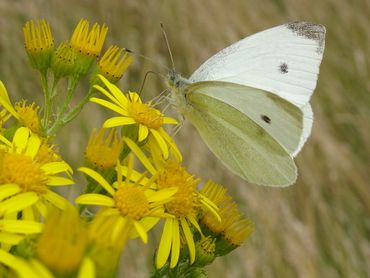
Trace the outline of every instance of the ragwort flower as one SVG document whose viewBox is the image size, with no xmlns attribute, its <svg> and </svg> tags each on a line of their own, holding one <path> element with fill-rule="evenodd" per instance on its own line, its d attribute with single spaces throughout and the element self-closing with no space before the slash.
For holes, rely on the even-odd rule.
<svg viewBox="0 0 370 278">
<path fill-rule="evenodd" d="M 124 94 L 118 87 L 111 83 L 103 76 L 99 75 L 100 78 L 108 90 L 107 90 L 99 85 L 94 85 L 95 88 L 108 98 L 111 102 L 104 99 L 94 97 L 90 99 L 91 101 L 99 104 L 121 115 L 119 116 L 110 118 L 104 122 L 103 127 L 107 128 L 120 126 L 137 125 L 138 127 L 138 132 L 137 137 L 139 142 L 143 142 L 148 136 L 152 136 L 156 141 L 162 152 L 165 159 L 167 159 L 169 152 L 169 148 L 177 149 L 177 147 L 173 141 L 163 128 L 163 124 L 177 124 L 177 120 L 163 116 L 160 111 L 152 107 L 148 104 L 142 102 L 138 94 L 134 92 L 129 92 L 128 94 Z"/>
<path fill-rule="evenodd" d="M 192 230 L 193 227 L 202 235 L 201 229 L 198 223 L 198 214 L 203 210 L 208 212 L 213 215 L 216 219 L 220 219 L 217 206 L 211 201 L 197 190 L 198 179 L 188 173 L 180 164 L 180 162 L 173 160 L 163 161 L 155 168 L 150 161 L 133 141 L 125 137 L 125 142 L 142 163 L 152 174 L 157 172 L 157 185 L 160 190 L 172 188 L 177 188 L 177 192 L 173 195 L 171 200 L 165 204 L 165 212 L 173 216 L 172 218 L 166 218 L 163 231 L 156 258 L 156 268 L 162 268 L 170 256 L 170 268 L 174 268 L 177 264 L 180 256 L 181 243 L 184 242 L 188 248 L 190 256 L 190 263 L 193 263 L 195 259 L 195 245 Z M 158 158 L 153 161 L 158 161 Z"/>
<path fill-rule="evenodd" d="M 118 163 L 116 168 L 117 180 L 115 183 L 111 184 L 102 176 L 98 173 L 90 168 L 84 167 L 78 169 L 101 185 L 107 192 L 110 196 L 101 194 L 91 193 L 81 195 L 75 200 L 77 204 L 94 205 L 98 205 L 109 208 L 105 210 L 107 216 L 112 215 L 116 216 L 119 215 L 115 226 L 116 232 L 114 236 L 121 236 L 126 237 L 135 232 L 140 236 L 143 242 L 147 243 L 147 230 L 153 226 L 153 221 L 156 222 L 161 218 L 170 216 L 164 212 L 163 204 L 169 201 L 177 190 L 177 188 L 164 189 L 160 190 L 155 190 L 156 187 L 154 183 L 155 176 L 149 179 L 145 177 L 145 174 L 141 174 L 133 170 L 133 163 L 130 159 L 127 167 L 122 166 Z M 125 179 L 123 182 L 123 172 L 125 172 Z M 149 217 L 151 224 L 147 223 Z"/>
<path fill-rule="evenodd" d="M 42 144 L 42 140 L 36 135 L 31 132 L 28 128 L 20 127 L 15 132 L 12 143 L 0 134 L 0 195 L 2 200 L 0 204 L 0 215 L 8 215 L 16 220 L 17 212 L 22 212 L 22 219 L 29 220 L 37 220 L 40 215 L 46 216 L 49 204 L 63 209 L 67 201 L 59 195 L 48 188 L 54 186 L 70 185 L 74 183 L 70 178 L 72 170 L 66 162 L 57 160 L 53 154 L 47 160 L 43 149 L 39 154 Z M 64 173 L 67 177 L 60 175 Z"/>
<path fill-rule="evenodd" d="M 29 128 L 33 132 L 39 134 L 41 133 L 41 129 L 40 120 L 38 115 L 39 107 L 34 103 L 27 106 L 26 101 L 22 101 L 13 106 L 11 102 L 4 84 L 0 80 L 0 104 L 6 111 L 10 114 L 5 114 L 2 118 L 4 122 L 9 119 L 10 115 L 14 117 L 18 121 L 20 125 Z"/>
</svg>

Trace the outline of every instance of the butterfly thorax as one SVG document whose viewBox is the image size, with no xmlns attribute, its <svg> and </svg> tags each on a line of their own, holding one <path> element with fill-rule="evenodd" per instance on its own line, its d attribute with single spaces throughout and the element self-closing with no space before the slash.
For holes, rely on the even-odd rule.
<svg viewBox="0 0 370 278">
<path fill-rule="evenodd" d="M 170 88 L 171 92 L 171 100 L 172 104 L 176 106 L 177 110 L 182 114 L 184 114 L 188 108 L 189 107 L 187 102 L 186 95 L 186 89 L 191 83 L 191 81 L 185 78 L 184 78 L 179 74 L 172 70 L 171 70 L 168 75 L 168 84 Z"/>
</svg>

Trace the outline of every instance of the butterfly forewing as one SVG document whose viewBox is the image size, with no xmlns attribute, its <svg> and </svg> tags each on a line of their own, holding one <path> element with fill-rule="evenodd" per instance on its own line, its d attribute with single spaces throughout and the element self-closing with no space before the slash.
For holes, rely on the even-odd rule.
<svg viewBox="0 0 370 278">
<path fill-rule="evenodd" d="M 214 154 L 233 172 L 250 182 L 262 185 L 277 186 L 286 186 L 291 184 L 296 180 L 297 172 L 294 162 L 286 148 L 273 137 L 270 132 L 277 129 L 270 127 L 264 129 L 264 124 L 272 126 L 273 122 L 279 123 L 284 126 L 284 117 L 292 117 L 296 123 L 296 127 L 289 124 L 285 126 L 297 133 L 302 115 L 297 111 L 285 112 L 277 117 L 267 115 L 268 111 L 263 108 L 258 109 L 258 105 L 251 103 L 254 107 L 249 114 L 244 113 L 240 106 L 226 102 L 219 97 L 213 96 L 230 93 L 235 101 L 243 94 L 258 98 L 260 102 L 266 101 L 266 107 L 271 111 L 275 109 L 283 109 L 285 104 L 283 100 L 275 100 L 266 93 L 260 90 L 229 83 L 215 82 L 201 82 L 189 86 L 187 92 L 187 98 L 189 105 L 185 115 L 197 129 L 203 139 Z M 299 136 L 294 136 L 296 145 L 299 140 Z M 243 98 L 244 103 L 248 102 L 247 98 Z M 281 132 L 280 137 L 286 138 Z"/>
<path fill-rule="evenodd" d="M 320 66 L 325 46 L 325 26 L 308 22 L 294 22 L 275 27 L 255 34 L 245 38 L 222 50 L 204 63 L 189 77 L 192 82 L 207 81 L 225 81 L 262 89 L 277 95 L 302 108 L 304 114 L 303 131 L 297 148 L 290 153 L 294 156 L 300 151 L 311 132 L 312 124 L 312 110 L 308 103 L 316 85 Z"/>
</svg>

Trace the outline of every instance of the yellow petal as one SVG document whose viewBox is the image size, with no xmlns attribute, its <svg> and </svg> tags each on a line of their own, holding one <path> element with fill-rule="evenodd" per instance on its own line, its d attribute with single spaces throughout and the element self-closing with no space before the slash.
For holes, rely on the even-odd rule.
<svg viewBox="0 0 370 278">
<path fill-rule="evenodd" d="M 13 234 L 15 233 L 0 232 L 0 242 L 3 243 L 11 245 L 16 245 L 21 241 L 23 240 L 25 236 L 23 235 Z"/>
<path fill-rule="evenodd" d="M 159 202 L 167 200 L 171 198 L 178 190 L 178 188 L 176 187 L 170 187 L 172 188 L 168 188 L 160 190 L 155 192 L 149 196 L 148 197 L 148 201 L 151 202 Z"/>
<path fill-rule="evenodd" d="M 66 162 L 62 161 L 55 161 L 57 162 L 52 162 L 46 163 L 41 166 L 41 168 L 47 175 L 60 173 L 65 172 L 73 173 L 73 171 L 72 169 Z"/>
<path fill-rule="evenodd" d="M 115 85 L 109 82 L 106 78 L 101 75 L 99 75 L 100 78 L 111 93 L 114 97 L 115 98 L 120 102 L 121 106 L 126 107 L 128 101 L 126 97 L 120 89 Z"/>
<path fill-rule="evenodd" d="M 31 259 L 30 263 L 34 271 L 38 278 L 54 278 L 54 275 L 42 264 L 38 261 L 34 259 Z"/>
<path fill-rule="evenodd" d="M 167 143 L 169 145 L 169 149 L 173 151 L 174 154 L 177 161 L 181 162 L 182 160 L 182 155 L 173 139 L 171 138 L 163 128 L 161 128 L 158 130 L 160 134 Z"/>
<path fill-rule="evenodd" d="M 185 218 L 181 218 L 180 220 L 181 222 L 181 226 L 185 236 L 185 240 L 186 240 L 190 256 L 190 261 L 191 265 L 194 261 L 195 259 L 195 246 L 193 236 L 189 226 Z"/>
<path fill-rule="evenodd" d="M 202 196 L 202 198 L 200 200 L 203 205 L 214 215 L 219 222 L 221 222 L 221 218 L 218 212 L 219 210 L 217 206 L 210 200 L 204 196 Z"/>
<path fill-rule="evenodd" d="M 178 124 L 177 120 L 174 119 L 169 117 L 163 117 L 163 124 Z"/>
<path fill-rule="evenodd" d="M 99 98 L 94 98 L 94 97 L 89 100 L 92 102 L 94 102 L 115 112 L 124 116 L 128 116 L 128 112 L 121 107 L 110 102 Z"/>
<path fill-rule="evenodd" d="M 106 128 L 110 128 L 119 126 L 135 124 L 136 123 L 134 119 L 133 118 L 125 117 L 112 117 L 104 122 L 103 127 Z"/>
<path fill-rule="evenodd" d="M 101 185 L 109 194 L 113 196 L 115 192 L 113 188 L 100 174 L 93 170 L 86 167 L 81 167 L 78 169 L 81 173 L 82 172 L 89 176 Z"/>
<path fill-rule="evenodd" d="M 115 204 L 114 200 L 110 197 L 100 194 L 92 193 L 88 193 L 90 194 L 85 194 L 81 195 L 75 199 L 75 201 L 77 204 L 96 205 L 111 207 L 113 207 L 116 205 Z"/>
<path fill-rule="evenodd" d="M 145 126 L 143 125 L 139 125 L 139 132 L 138 141 L 141 142 L 146 139 L 149 133 L 149 129 Z"/>
<path fill-rule="evenodd" d="M 4 137 L 5 136 L 0 135 L 0 141 L 9 147 L 13 146 L 12 145 L 12 144 L 9 140 Z"/>
<path fill-rule="evenodd" d="M 149 180 L 149 179 L 145 177 L 142 177 L 143 175 L 144 174 L 137 171 L 133 170 L 132 169 L 130 177 L 130 181 L 137 182 L 139 179 L 140 181 L 140 183 L 138 184 L 145 185 Z M 126 166 L 118 166 L 121 167 L 122 174 L 127 177 L 128 169 L 128 167 Z"/>
<path fill-rule="evenodd" d="M 50 190 L 49 190 L 44 194 L 43 195 L 43 199 L 44 199 L 48 201 L 53 205 L 59 208 L 60 209 L 64 210 L 65 208 L 69 203 L 67 200 L 58 194 Z"/>
<path fill-rule="evenodd" d="M 8 112 L 12 114 L 12 116 L 16 118 L 16 119 L 20 119 L 19 118 L 18 114 L 12 105 L 10 100 L 6 89 L 3 83 L 0 80 L 0 105 L 4 107 Z"/>
<path fill-rule="evenodd" d="M 113 94 L 109 92 L 104 88 L 98 85 L 94 85 L 94 88 L 98 90 L 99 91 L 113 102 L 118 106 L 122 106 L 121 102 L 113 96 Z M 126 108 L 126 105 L 125 106 Z"/>
<path fill-rule="evenodd" d="M 33 205 L 34 204 L 39 200 L 39 196 L 36 193 L 32 192 L 27 192 L 15 196 L 0 203 L 0 214 L 6 214 L 14 212 L 18 212 L 29 206 Z"/>
<path fill-rule="evenodd" d="M 35 220 L 35 217 L 34 212 L 32 207 L 27 207 L 22 210 L 22 220 L 33 221 Z M 35 206 L 38 203 L 40 202 L 36 202 Z"/>
<path fill-rule="evenodd" d="M 201 229 L 195 217 L 193 216 L 188 216 L 187 218 L 191 223 L 198 231 L 201 235 L 202 233 Z"/>
<path fill-rule="evenodd" d="M 3 232 L 15 233 L 30 234 L 40 233 L 42 230 L 43 224 L 36 222 L 32 221 L 20 220 L 0 220 L 0 225 Z"/>
<path fill-rule="evenodd" d="M 177 265 L 180 253 L 180 236 L 179 223 L 177 219 L 174 219 L 172 222 L 173 226 L 172 239 L 171 258 L 170 264 L 170 268 L 174 268 Z"/>
<path fill-rule="evenodd" d="M 143 152 L 132 140 L 127 137 L 123 137 L 124 141 L 131 150 L 137 157 L 149 172 L 153 175 L 157 172 L 156 171 L 149 160 Z"/>
<path fill-rule="evenodd" d="M 166 219 L 162 235 L 157 254 L 156 261 L 156 265 L 157 269 L 158 269 L 162 268 L 167 261 L 168 258 L 171 250 L 172 240 L 173 226 L 172 221 L 173 223 L 174 219 Z"/>
<path fill-rule="evenodd" d="M 13 140 L 13 144 L 15 145 L 17 154 L 18 153 L 22 153 L 24 149 L 25 149 L 27 145 L 30 132 L 31 131 L 27 128 L 25 127 L 21 127 L 19 128 L 18 128 L 14 135 Z"/>
<path fill-rule="evenodd" d="M 147 233 L 150 230 L 159 222 L 160 218 L 158 217 L 145 217 L 139 221 L 141 225 Z M 130 238 L 135 238 L 139 236 L 138 231 L 137 233 L 136 229 L 132 229 L 130 232 Z"/>
<path fill-rule="evenodd" d="M 11 196 L 16 194 L 20 192 L 21 190 L 19 186 L 15 184 L 4 184 L 0 186 L 0 201 Z"/>
<path fill-rule="evenodd" d="M 153 129 L 150 129 L 150 130 L 159 146 L 163 155 L 164 159 L 167 159 L 168 157 L 168 147 L 165 141 L 159 132 Z"/>
<path fill-rule="evenodd" d="M 90 258 L 86 257 L 85 257 L 82 262 L 81 266 L 79 270 L 77 278 L 95 278 L 95 266 L 93 262 Z"/>
<path fill-rule="evenodd" d="M 47 181 L 47 185 L 52 186 L 61 186 L 70 185 L 74 184 L 74 181 L 68 178 L 56 176 L 49 176 Z"/>
<path fill-rule="evenodd" d="M 27 146 L 25 153 L 27 155 L 33 158 L 34 158 L 38 151 L 41 143 L 41 141 L 38 137 L 37 135 L 31 134 L 31 135 L 28 140 Z"/>
<path fill-rule="evenodd" d="M 41 199 L 40 201 L 35 204 L 35 206 L 37 210 L 43 217 L 45 219 L 47 215 L 48 211 L 48 209 L 45 204 Z"/>
<path fill-rule="evenodd" d="M 147 243 L 148 239 L 147 233 L 146 232 L 144 228 L 138 221 L 134 221 L 134 225 L 135 229 L 138 233 L 144 243 Z"/>
</svg>

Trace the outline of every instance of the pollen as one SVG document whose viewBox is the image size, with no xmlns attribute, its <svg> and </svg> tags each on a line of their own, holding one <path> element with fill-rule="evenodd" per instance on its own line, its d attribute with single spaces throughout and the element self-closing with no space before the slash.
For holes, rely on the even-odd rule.
<svg viewBox="0 0 370 278">
<path fill-rule="evenodd" d="M 162 126 L 163 122 L 163 117 L 159 111 L 158 110 L 151 107 L 147 104 L 145 104 L 138 102 L 133 102 L 131 105 L 130 114 L 135 120 L 136 122 L 145 126 L 149 128 L 155 129 L 159 129 Z"/>
<path fill-rule="evenodd" d="M 15 104 L 15 109 L 19 116 L 20 123 L 24 126 L 29 128 L 32 132 L 39 134 L 41 130 L 40 125 L 40 120 L 38 114 L 39 106 L 34 103 L 27 105 L 27 102 L 24 100 Z"/>
<path fill-rule="evenodd" d="M 47 179 L 44 173 L 40 167 L 39 163 L 33 161 L 31 157 L 23 154 L 13 153 L 5 153 L 2 158 L 0 168 L 0 180 L 2 184 L 10 183 L 19 185 L 23 192 L 33 192 L 41 194 L 46 192 L 47 188 L 46 185 Z"/>
<path fill-rule="evenodd" d="M 189 215 L 194 215 L 196 211 L 199 206 L 199 199 L 197 195 L 196 186 L 199 180 L 196 179 L 192 176 L 182 167 L 178 163 L 174 161 L 169 161 L 165 167 L 159 172 L 158 177 L 158 187 L 161 189 L 172 187 L 178 187 L 178 191 L 172 196 L 172 200 L 165 205 L 166 208 L 169 213 L 178 217 L 185 217 Z"/>
<path fill-rule="evenodd" d="M 116 192 L 114 196 L 115 203 L 122 216 L 124 216 L 137 221 L 141 219 L 146 216 L 149 212 L 149 201 L 145 195 L 143 190 L 136 186 L 129 185 L 124 187 L 120 187 Z"/>
<path fill-rule="evenodd" d="M 86 160 L 94 165 L 98 168 L 103 169 L 107 169 L 113 167 L 116 163 L 119 158 L 120 153 L 122 146 L 122 140 L 119 139 L 116 130 L 111 130 L 106 137 L 106 129 L 101 129 L 97 131 L 95 129 L 91 135 L 85 151 L 85 156 Z"/>
</svg>

